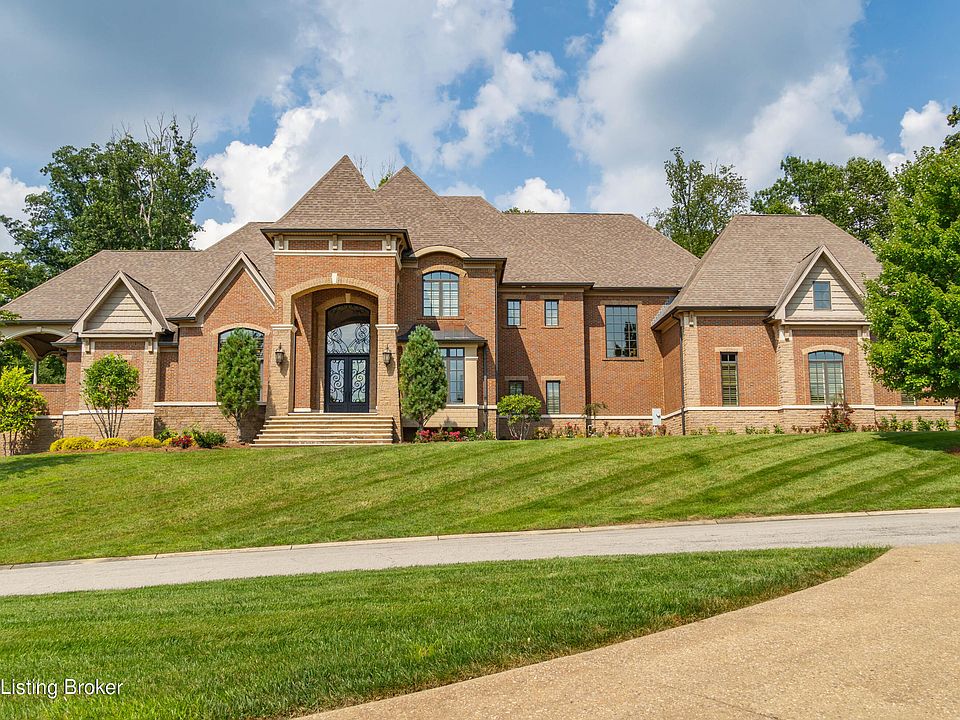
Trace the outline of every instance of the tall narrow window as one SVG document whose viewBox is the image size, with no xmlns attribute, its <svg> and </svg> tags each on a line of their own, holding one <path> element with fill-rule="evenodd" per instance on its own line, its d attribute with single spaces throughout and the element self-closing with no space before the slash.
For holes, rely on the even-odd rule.
<svg viewBox="0 0 960 720">
<path fill-rule="evenodd" d="M 823 404 L 842 403 L 844 399 L 844 384 L 843 357 L 842 353 L 830 351 L 817 351 L 809 354 L 810 399 L 812 404 Z"/>
<path fill-rule="evenodd" d="M 560 381 L 546 381 L 546 413 L 550 415 L 555 415 L 560 413 Z"/>
<path fill-rule="evenodd" d="M 508 382 L 508 394 L 513 395 L 520 395 L 524 394 L 524 382 L 521 380 L 512 380 Z"/>
<path fill-rule="evenodd" d="M 720 371 L 722 403 L 723 406 L 736 406 L 739 404 L 738 381 L 738 357 L 737 353 L 720 353 Z"/>
<path fill-rule="evenodd" d="M 559 326 L 559 301 L 554 299 L 553 300 L 544 300 L 544 324 L 548 327 L 554 327 Z"/>
<path fill-rule="evenodd" d="M 445 362 L 448 385 L 447 404 L 464 404 L 465 398 L 464 348 L 441 348 L 440 350 Z"/>
<path fill-rule="evenodd" d="M 815 281 L 813 284 L 814 310 L 830 310 L 832 306 L 831 301 L 831 283 L 828 281 Z"/>
<path fill-rule="evenodd" d="M 263 361 L 264 335 L 262 332 L 248 328 L 234 328 L 220 333 L 218 336 L 218 344 L 217 349 L 218 353 L 227 339 L 234 333 L 238 331 L 243 331 L 253 336 L 257 344 L 258 358 L 259 360 L 261 383 L 260 397 L 262 401 L 264 396 L 265 384 L 263 380 Z"/>
<path fill-rule="evenodd" d="M 507 299 L 507 325 L 513 327 L 519 327 L 521 324 L 521 301 L 518 299 Z"/>
<path fill-rule="evenodd" d="M 436 271 L 423 275 L 423 316 L 428 317 L 454 317 L 459 315 L 459 277 L 455 273 L 443 271 Z"/>
<path fill-rule="evenodd" d="M 637 357 L 638 352 L 637 333 L 637 306 L 606 306 L 605 311 L 606 337 L 606 354 L 607 358 L 620 357 Z"/>
</svg>

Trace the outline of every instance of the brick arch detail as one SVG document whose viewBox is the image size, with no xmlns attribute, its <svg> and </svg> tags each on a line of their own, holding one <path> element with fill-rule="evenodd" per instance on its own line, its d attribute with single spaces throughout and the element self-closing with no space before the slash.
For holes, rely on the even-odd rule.
<svg viewBox="0 0 960 720">
<path fill-rule="evenodd" d="M 802 351 L 805 356 L 815 352 L 828 351 L 837 352 L 845 356 L 849 354 L 849 348 L 845 348 L 841 346 L 822 344 L 803 349 Z"/>
<path fill-rule="evenodd" d="M 320 290 L 329 289 L 357 290 L 373 296 L 377 299 L 378 317 L 378 322 L 382 323 L 388 321 L 381 317 L 384 309 L 388 304 L 389 293 L 384 289 L 371 283 L 351 277 L 342 277 L 338 275 L 335 282 L 332 276 L 312 279 L 284 291 L 281 297 L 280 314 L 283 323 L 292 325 L 294 321 L 293 301 L 297 298 L 309 293 Z"/>
</svg>

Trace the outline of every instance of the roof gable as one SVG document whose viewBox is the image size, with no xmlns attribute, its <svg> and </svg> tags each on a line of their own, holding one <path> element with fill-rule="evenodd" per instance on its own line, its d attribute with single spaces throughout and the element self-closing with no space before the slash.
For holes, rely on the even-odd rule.
<svg viewBox="0 0 960 720">
<path fill-rule="evenodd" d="M 406 166 L 375 192 L 379 201 L 407 231 L 412 249 L 416 251 L 431 246 L 444 246 L 456 248 L 473 257 L 497 257 L 497 250 L 481 240 L 473 230 L 419 177 Z"/>
<path fill-rule="evenodd" d="M 247 273 L 257 288 L 263 295 L 272 308 L 276 307 L 275 296 L 269 284 L 249 257 L 245 252 L 240 251 L 232 262 L 228 265 L 200 298 L 190 312 L 190 316 L 201 319 L 208 307 L 221 297 L 224 291 L 235 278 L 242 273 Z"/>
<path fill-rule="evenodd" d="M 787 282 L 770 317 L 781 321 L 789 318 L 800 319 L 808 319 L 812 317 L 840 319 L 862 318 L 863 305 L 859 286 L 847 272 L 828 248 L 821 245 L 798 263 L 797 270 Z M 831 281 L 831 310 L 814 310 L 812 297 L 814 281 Z"/>
<path fill-rule="evenodd" d="M 299 229 L 354 229 L 373 230 L 400 229 L 396 222 L 378 201 L 375 194 L 348 156 L 344 155 L 325 175 L 302 196 L 276 223 L 264 228 L 264 232 Z"/>
<path fill-rule="evenodd" d="M 122 271 L 118 272 L 102 289 L 72 327 L 72 331 L 80 335 L 152 335 L 172 329 L 163 317 L 163 313 L 152 291 Z"/>
</svg>

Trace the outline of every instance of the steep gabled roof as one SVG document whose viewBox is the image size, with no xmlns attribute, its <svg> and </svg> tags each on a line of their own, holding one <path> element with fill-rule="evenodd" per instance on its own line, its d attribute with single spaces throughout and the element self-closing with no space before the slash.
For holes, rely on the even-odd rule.
<svg viewBox="0 0 960 720">
<path fill-rule="evenodd" d="M 172 327 L 168 324 L 152 290 L 122 271 L 118 271 L 101 289 L 80 315 L 72 327 L 74 333 L 84 333 L 86 322 L 118 286 L 124 286 L 150 324 L 153 333 L 171 331 Z"/>
<path fill-rule="evenodd" d="M 818 262 L 822 260 L 829 266 L 834 276 L 855 296 L 862 295 L 863 288 L 846 270 L 833 254 L 826 246 L 820 245 L 799 262 L 796 270 L 787 281 L 781 294 L 774 308 L 771 312 L 770 317 L 783 320 L 786 314 L 787 306 L 798 292 L 805 279 L 814 269 Z"/>
<path fill-rule="evenodd" d="M 406 166 L 375 192 L 376 198 L 407 232 L 414 251 L 433 246 L 453 247 L 472 257 L 498 257 L 496 250 L 483 242 L 469 226 L 462 221 L 427 184 Z"/>
<path fill-rule="evenodd" d="M 796 283 L 805 263 L 809 263 L 819 247 L 827 248 L 832 259 L 854 282 L 859 293 L 865 292 L 865 280 L 878 276 L 881 267 L 869 247 L 821 216 L 781 215 L 740 215 L 733 217 L 697 265 L 696 269 L 669 309 L 656 323 L 676 310 L 711 308 L 773 310 L 790 284 Z"/>
<path fill-rule="evenodd" d="M 353 229 L 374 230 L 401 229 L 396 221 L 377 199 L 373 191 L 348 156 L 344 156 L 277 221 L 264 229 L 265 232 L 298 229 Z"/>
</svg>

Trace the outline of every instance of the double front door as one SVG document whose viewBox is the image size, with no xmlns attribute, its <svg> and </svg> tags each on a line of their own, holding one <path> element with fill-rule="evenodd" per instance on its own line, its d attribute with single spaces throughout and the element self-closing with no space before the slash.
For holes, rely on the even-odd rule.
<svg viewBox="0 0 960 720">
<path fill-rule="evenodd" d="M 326 379 L 325 412 L 359 413 L 369 412 L 369 355 L 326 355 Z"/>
</svg>

